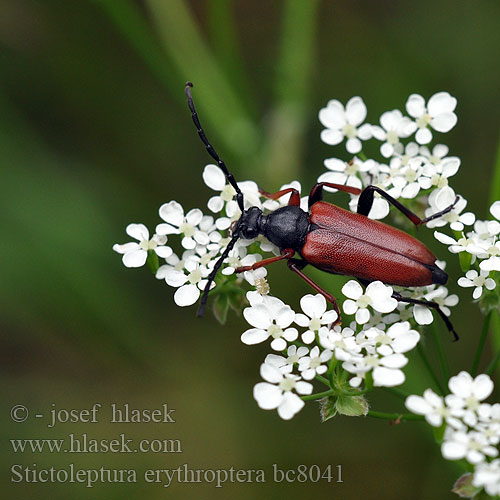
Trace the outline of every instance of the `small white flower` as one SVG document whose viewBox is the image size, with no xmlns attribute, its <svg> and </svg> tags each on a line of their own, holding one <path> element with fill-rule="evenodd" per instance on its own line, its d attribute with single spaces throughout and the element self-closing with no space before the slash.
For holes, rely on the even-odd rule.
<svg viewBox="0 0 500 500">
<path fill-rule="evenodd" d="M 473 299 L 479 299 L 483 292 L 483 287 L 485 287 L 489 290 L 493 290 L 496 286 L 496 282 L 491 278 L 488 277 L 490 271 L 484 271 L 482 270 L 480 274 L 475 270 L 469 270 L 464 277 L 459 278 L 458 285 L 462 287 L 475 287 L 473 293 Z"/>
<path fill-rule="evenodd" d="M 263 259 L 260 254 L 246 254 L 246 247 L 240 245 L 236 245 L 229 255 L 225 262 L 229 265 L 222 270 L 222 274 L 226 275 L 230 275 L 234 274 L 237 268 L 242 267 L 250 266 Z M 248 281 L 249 276 L 257 271 L 259 272 L 259 277 L 265 277 L 267 274 L 267 270 L 263 267 L 256 270 L 248 271 L 243 272 L 244 278 Z"/>
<path fill-rule="evenodd" d="M 219 167 L 213 164 L 205 165 L 202 176 L 205 183 L 208 187 L 215 191 L 219 191 L 221 193 L 217 196 L 213 196 L 208 202 L 208 207 L 213 213 L 218 213 L 223 209 L 225 204 L 233 199 L 236 194 L 235 190 L 226 180 L 225 176 Z"/>
<path fill-rule="evenodd" d="M 496 496 L 500 495 L 500 459 L 496 459 L 491 462 L 484 462 L 476 465 L 472 482 L 475 487 L 483 487 L 489 496 Z"/>
<path fill-rule="evenodd" d="M 255 287 L 257 292 L 262 295 L 268 295 L 270 291 L 270 287 L 268 282 L 266 278 L 267 270 L 264 268 L 258 268 L 258 269 L 250 271 L 245 272 L 244 275 L 245 280 L 251 285 Z"/>
<path fill-rule="evenodd" d="M 287 341 L 293 341 L 297 339 L 298 333 L 295 328 L 288 328 L 294 319 L 295 315 L 294 311 L 280 300 L 275 297 L 264 295 L 262 301 L 244 309 L 243 314 L 248 323 L 254 327 L 244 332 L 241 337 L 242 342 L 248 345 L 253 345 L 264 341 L 271 337 L 273 339 L 271 343 L 271 348 L 278 351 L 284 350 L 287 345 Z"/>
<path fill-rule="evenodd" d="M 488 375 L 484 374 L 479 375 L 474 379 L 469 373 L 462 371 L 456 376 L 450 378 L 448 385 L 452 394 L 447 395 L 445 399 L 447 405 L 451 410 L 453 415 L 462 419 L 468 425 L 474 427 L 477 422 L 477 413 L 480 406 L 480 402 L 487 398 L 492 393 L 494 386 L 492 380 Z"/>
<path fill-rule="evenodd" d="M 449 246 L 448 250 L 452 253 L 459 253 L 465 251 L 475 256 L 480 255 L 484 253 L 484 249 L 480 245 L 480 243 L 473 233 L 468 233 L 468 236 L 463 236 L 457 240 L 443 233 L 434 230 L 434 237 L 439 241 L 444 244 Z"/>
<path fill-rule="evenodd" d="M 306 347 L 302 346 L 297 348 L 298 347 L 294 345 L 290 345 L 287 350 L 287 357 L 282 356 L 275 354 L 271 354 L 267 355 L 265 359 L 265 363 L 272 365 L 279 369 L 284 373 L 292 373 L 294 365 L 299 364 L 301 358 L 307 355 L 310 350 Z"/>
<path fill-rule="evenodd" d="M 451 427 L 447 427 L 441 449 L 443 457 L 449 460 L 459 460 L 464 458 L 472 464 L 476 464 L 485 460 L 485 456 L 494 457 L 498 455 L 498 450 L 494 447 L 490 445 L 484 435 L 479 432 L 473 431 L 466 432 L 462 430 L 456 430 Z"/>
<path fill-rule="evenodd" d="M 449 307 L 453 307 L 457 305 L 459 301 L 457 294 L 448 295 L 449 291 L 445 286 L 440 286 L 430 291 L 424 295 L 424 299 L 429 301 L 436 302 L 445 315 L 450 316 L 451 314 Z"/>
<path fill-rule="evenodd" d="M 299 361 L 299 371 L 302 372 L 302 377 L 306 380 L 312 380 L 316 375 L 320 375 L 326 372 L 328 367 L 324 364 L 332 358 L 332 352 L 327 349 L 323 350 L 320 354 L 319 346 L 314 346 L 311 350 L 309 355 L 302 357 Z"/>
<path fill-rule="evenodd" d="M 133 242 L 122 244 L 117 244 L 113 245 L 113 250 L 118 253 L 123 254 L 122 260 L 124 265 L 130 268 L 142 267 L 147 261 L 148 251 L 152 250 L 160 257 L 167 258 L 173 254 L 172 249 L 164 244 L 167 242 L 167 237 L 156 234 L 149 240 L 149 231 L 145 225 L 141 224 L 129 224 L 126 229 L 127 234 L 133 238 L 139 241 L 139 243 Z"/>
<path fill-rule="evenodd" d="M 391 178 L 392 172 L 388 165 L 374 161 L 373 159 L 369 159 L 362 162 L 362 166 L 359 167 L 359 173 L 362 179 L 364 187 L 371 184 L 376 185 L 387 190 L 391 183 Z M 356 158 L 354 163 L 361 164 L 360 159 Z"/>
<path fill-rule="evenodd" d="M 477 220 L 474 224 L 474 231 L 477 235 L 480 241 L 486 242 L 485 245 L 490 245 L 494 243 L 496 237 L 500 232 L 500 222 L 491 220 L 485 221 L 481 220 Z"/>
<path fill-rule="evenodd" d="M 294 322 L 300 326 L 309 328 L 308 330 L 302 334 L 302 339 L 304 343 L 309 344 L 313 342 L 317 333 L 321 327 L 321 326 L 333 324 L 338 318 L 336 311 L 332 310 L 327 311 L 327 304 L 325 298 L 320 294 L 315 295 L 309 294 L 301 298 L 300 303 L 302 310 L 305 314 L 298 313 L 295 316 Z"/>
<path fill-rule="evenodd" d="M 429 129 L 428 126 L 439 132 L 447 132 L 453 128 L 457 121 L 457 117 L 454 112 L 457 102 L 456 98 L 452 97 L 448 92 L 440 92 L 433 95 L 429 100 L 426 107 L 424 98 L 417 94 L 410 95 L 406 104 L 406 109 L 409 115 L 413 117 L 418 128 L 415 138 L 419 144 L 428 144 L 432 139 L 432 133 Z"/>
<path fill-rule="evenodd" d="M 377 311 L 387 313 L 393 311 L 397 306 L 397 300 L 391 297 L 393 292 L 392 287 L 385 285 L 379 281 L 372 282 L 366 287 L 365 294 L 360 284 L 357 281 L 351 280 L 342 287 L 342 293 L 350 299 L 343 302 L 343 309 L 346 314 L 356 314 L 355 319 L 358 324 L 363 324 L 368 322 L 370 318 L 370 313 L 367 306 L 370 306 Z"/>
<path fill-rule="evenodd" d="M 445 158 L 449 151 L 448 146 L 442 144 L 438 144 L 433 147 L 432 153 L 427 146 L 419 146 L 419 154 L 428 160 L 432 164 L 436 166 L 440 164 L 443 159 Z"/>
<path fill-rule="evenodd" d="M 431 389 L 426 389 L 422 397 L 415 395 L 411 395 L 406 399 L 405 404 L 408 409 L 415 414 L 424 415 L 427 422 L 434 427 L 439 427 L 443 424 L 443 419 L 446 420 L 451 416 L 450 410 L 445 405 L 443 398 L 434 393 Z"/>
<path fill-rule="evenodd" d="M 395 151 L 394 158 L 399 159 L 400 165 L 404 167 L 409 164 L 411 160 L 418 158 L 419 152 L 419 145 L 414 142 L 409 142 L 404 148 L 403 150 L 399 151 Z"/>
<path fill-rule="evenodd" d="M 374 386 L 383 386 L 390 387 L 400 385 L 405 381 L 405 376 L 401 368 L 407 364 L 408 360 L 404 355 L 398 353 L 380 357 L 376 352 L 375 354 L 371 354 L 355 356 L 342 364 L 343 368 L 349 372 L 361 376 L 365 375 L 368 371 L 372 370 Z"/>
<path fill-rule="evenodd" d="M 279 416 L 283 419 L 288 420 L 301 410 L 305 403 L 299 396 L 293 392 L 294 390 L 299 394 L 304 395 L 312 393 L 313 388 L 312 384 L 300 380 L 300 377 L 287 373 L 283 373 L 276 367 L 269 364 L 263 363 L 260 369 L 261 376 L 266 382 L 257 383 L 254 387 L 254 396 L 260 408 L 268 410 L 273 409 L 277 409 Z"/>
<path fill-rule="evenodd" d="M 441 227 L 450 224 L 450 228 L 455 231 L 463 231 L 465 225 L 469 226 L 475 223 L 475 216 L 472 212 L 460 213 L 465 209 L 467 202 L 461 195 L 459 199 L 452 210 L 438 218 L 428 222 L 426 226 L 430 228 L 437 227 Z M 447 208 L 455 202 L 456 196 L 453 190 L 448 185 L 440 189 L 435 189 L 430 195 L 428 201 L 430 206 L 425 212 L 426 217 L 430 216 Z"/>
<path fill-rule="evenodd" d="M 485 260 L 480 263 L 480 269 L 485 272 L 496 271 L 500 271 L 500 257 L 496 256 L 492 257 L 488 258 L 490 259 Z"/>
<path fill-rule="evenodd" d="M 400 138 L 405 138 L 410 136 L 415 131 L 416 127 L 415 123 L 411 121 L 408 117 L 404 117 L 398 109 L 381 114 L 380 121 L 381 127 L 377 126 L 372 126 L 372 133 L 375 138 L 381 141 L 385 141 L 380 148 L 381 153 L 385 158 L 389 158 L 395 153 L 397 149 L 402 150 L 402 146 L 400 142 Z"/>
<path fill-rule="evenodd" d="M 424 168 L 424 175 L 428 177 L 430 186 L 435 186 L 439 189 L 448 186 L 448 178 L 456 174 L 460 166 L 460 159 L 457 157 L 450 157 L 437 164 L 427 163 Z"/>
<path fill-rule="evenodd" d="M 500 201 L 495 201 L 490 207 L 490 213 L 498 220 L 500 220 Z"/>
<path fill-rule="evenodd" d="M 338 325 L 331 329 L 327 327 L 322 327 L 319 331 L 318 335 L 320 344 L 325 348 L 334 351 L 335 360 L 343 361 L 348 361 L 355 354 L 359 354 L 361 347 L 356 341 L 354 334 L 354 330 L 348 327 L 343 329 Z"/>
<path fill-rule="evenodd" d="M 479 258 L 484 259 L 480 264 L 480 268 L 485 271 L 499 270 L 500 262 L 500 239 L 494 243 L 492 238 L 488 239 L 484 238 L 479 240 L 479 246 L 480 244 L 485 251 L 479 255 Z M 482 237 L 475 233 L 473 234 L 480 238 Z M 495 221 L 489 221 L 492 223 Z"/>
<path fill-rule="evenodd" d="M 365 338 L 370 342 L 377 346 L 376 349 L 377 353 L 386 356 L 396 353 L 402 353 L 407 352 L 414 348 L 420 339 L 420 335 L 416 330 L 412 330 L 409 322 L 398 322 L 389 327 L 386 332 L 377 328 L 370 328 L 365 333 Z"/>
<path fill-rule="evenodd" d="M 424 176 L 424 169 L 420 159 L 416 158 L 409 161 L 407 165 L 401 166 L 401 162 L 400 158 L 392 158 L 390 162 L 391 169 L 398 170 L 398 175 L 392 178 L 392 182 L 398 193 L 396 198 L 402 197 L 403 198 L 411 199 L 416 197 L 421 189 L 427 189 L 431 186 L 430 179 Z"/>
<path fill-rule="evenodd" d="M 329 101 L 327 107 L 321 109 L 319 113 L 319 121 L 327 128 L 321 132 L 321 140 L 327 144 L 332 145 L 339 144 L 346 136 L 346 150 L 352 154 L 358 153 L 362 148 L 361 140 L 366 140 L 371 138 L 371 127 L 367 124 L 361 125 L 366 118 L 367 110 L 363 100 L 359 97 L 353 97 L 347 102 L 346 109 L 338 100 L 333 100 Z"/>
<path fill-rule="evenodd" d="M 203 216 L 202 211 L 196 208 L 191 210 L 185 215 L 182 205 L 175 201 L 171 201 L 162 205 L 159 210 L 159 215 L 166 222 L 157 225 L 156 232 L 161 235 L 176 234 L 182 234 L 183 238 L 181 242 L 182 246 L 186 249 L 194 249 L 198 244 L 203 245 L 207 245 L 211 242 L 207 233 L 199 229 L 198 225 L 202 222 Z"/>
<path fill-rule="evenodd" d="M 365 172 L 369 169 L 370 165 L 366 165 L 366 162 L 362 162 L 356 158 L 349 162 L 344 161 L 336 158 L 329 158 L 324 161 L 324 165 L 329 171 L 322 174 L 317 178 L 318 182 L 328 182 L 337 184 L 350 186 L 358 188 L 362 188 L 362 183 L 358 176 L 358 172 Z M 327 190 L 331 191 L 331 188 L 324 188 Z"/>
<path fill-rule="evenodd" d="M 188 255 L 183 263 L 183 267 L 179 269 L 169 264 L 160 267 L 156 274 L 156 279 L 164 279 L 168 285 L 173 287 L 178 288 L 174 295 L 174 301 L 178 306 L 183 307 L 192 305 L 199 299 L 201 292 L 205 289 L 207 282 L 207 278 L 210 273 L 211 268 L 200 264 L 200 257 L 195 255 Z M 211 288 L 216 285 L 212 281 Z"/>
</svg>

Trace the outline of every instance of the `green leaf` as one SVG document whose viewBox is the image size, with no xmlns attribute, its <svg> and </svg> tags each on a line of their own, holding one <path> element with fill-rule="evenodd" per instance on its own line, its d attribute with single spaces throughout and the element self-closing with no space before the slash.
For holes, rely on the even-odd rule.
<svg viewBox="0 0 500 500">
<path fill-rule="evenodd" d="M 227 317 L 229 309 L 230 304 L 229 299 L 227 294 L 219 294 L 214 298 L 213 305 L 213 312 L 215 317 L 220 324 L 225 324 Z"/>
<path fill-rule="evenodd" d="M 336 407 L 338 413 L 348 416 L 366 416 L 368 412 L 369 408 L 368 402 L 364 396 L 340 396 L 337 398 Z"/>
<path fill-rule="evenodd" d="M 480 307 L 483 313 L 487 314 L 492 311 L 500 309 L 500 298 L 497 290 L 488 291 L 490 290 L 484 290 L 479 302 Z"/>
<path fill-rule="evenodd" d="M 490 184 L 490 204 L 497 200 L 500 200 L 500 139 L 499 139 L 497 152 L 496 159 L 493 171 L 493 175 Z"/>
<path fill-rule="evenodd" d="M 467 252 L 461 252 L 457 255 L 459 255 L 459 260 L 461 269 L 464 273 L 470 270 L 472 257 L 472 254 L 471 254 Z"/>
<path fill-rule="evenodd" d="M 463 498 L 472 498 L 476 496 L 480 492 L 481 488 L 473 486 L 472 482 L 473 476 L 471 473 L 465 473 L 456 481 L 452 490 L 451 491 L 456 494 Z"/>
<path fill-rule="evenodd" d="M 437 443 L 441 444 L 443 440 L 445 431 L 446 429 L 446 424 L 444 423 L 439 427 L 433 427 L 433 431 L 434 437 Z"/>
<path fill-rule="evenodd" d="M 333 396 L 323 398 L 319 401 L 320 405 L 320 409 L 321 421 L 324 422 L 336 416 L 337 412 L 336 401 L 337 403 L 337 398 Z"/>
<path fill-rule="evenodd" d="M 235 313 L 240 314 L 243 309 L 246 299 L 244 292 L 240 287 L 236 290 L 232 290 L 232 293 L 227 294 L 229 306 Z"/>
<path fill-rule="evenodd" d="M 147 263 L 148 266 L 155 275 L 159 267 L 159 262 L 158 255 L 153 251 L 155 250 L 148 250 Z"/>
</svg>

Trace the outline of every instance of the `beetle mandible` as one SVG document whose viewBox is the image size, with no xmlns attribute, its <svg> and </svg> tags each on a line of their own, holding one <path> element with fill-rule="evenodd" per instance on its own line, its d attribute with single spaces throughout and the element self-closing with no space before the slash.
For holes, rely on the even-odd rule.
<svg viewBox="0 0 500 500">
<path fill-rule="evenodd" d="M 261 234 L 280 249 L 280 255 L 262 260 L 250 266 L 236 268 L 237 273 L 256 269 L 283 260 L 287 261 L 288 267 L 333 305 L 340 320 L 340 312 L 335 297 L 322 288 L 304 274 L 303 269 L 309 264 L 328 273 L 352 276 L 365 286 L 373 281 L 380 281 L 386 284 L 412 287 L 447 283 L 447 273 L 436 265 L 436 257 L 422 242 L 404 232 L 381 222 L 368 218 L 376 192 L 399 210 L 416 226 L 422 225 L 451 211 L 459 199 L 458 195 L 453 204 L 441 211 L 423 219 L 419 217 L 379 187 L 370 184 L 362 190 L 354 187 L 325 182 L 316 183 L 311 190 L 308 200 L 308 213 L 300 208 L 300 195 L 297 189 L 289 188 L 273 193 L 259 191 L 263 197 L 275 200 L 290 193 L 289 204 L 266 215 L 257 207 L 244 208 L 244 196 L 235 179 L 208 140 L 198 118 L 191 93 L 192 83 L 187 81 L 185 88 L 188 105 L 198 133 L 207 150 L 236 192 L 236 200 L 242 214 L 234 226 L 230 241 L 208 277 L 197 315 L 203 316 L 211 285 L 218 271 L 239 238 L 252 239 Z M 332 188 L 359 196 L 356 214 L 322 200 L 324 187 Z M 415 299 L 393 292 L 392 297 L 401 302 L 423 305 L 436 310 L 457 341 L 458 336 L 452 324 L 436 302 Z M 294 258 L 297 253 L 301 259 Z"/>
</svg>

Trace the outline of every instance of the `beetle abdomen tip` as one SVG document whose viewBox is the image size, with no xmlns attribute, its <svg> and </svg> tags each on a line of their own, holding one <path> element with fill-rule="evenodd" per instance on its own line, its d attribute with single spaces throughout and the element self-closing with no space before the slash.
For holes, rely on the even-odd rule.
<svg viewBox="0 0 500 500">
<path fill-rule="evenodd" d="M 430 268 L 432 275 L 432 282 L 435 284 L 446 284 L 448 277 L 447 273 L 437 266 L 435 265 Z"/>
</svg>

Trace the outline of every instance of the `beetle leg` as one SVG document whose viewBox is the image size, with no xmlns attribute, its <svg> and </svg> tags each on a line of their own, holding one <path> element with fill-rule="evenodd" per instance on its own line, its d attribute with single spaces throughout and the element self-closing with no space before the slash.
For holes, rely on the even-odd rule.
<svg viewBox="0 0 500 500">
<path fill-rule="evenodd" d="M 259 193 L 264 197 L 269 199 L 276 200 L 288 193 L 292 193 L 289 201 L 288 206 L 300 206 L 300 195 L 297 189 L 293 188 L 289 188 L 273 193 L 269 193 L 265 191 L 259 189 Z"/>
<path fill-rule="evenodd" d="M 292 249 L 285 249 L 281 251 L 281 255 L 261 260 L 250 266 L 244 266 L 236 268 L 234 272 L 239 273 L 246 271 L 254 270 L 268 265 L 275 262 L 283 260 L 290 259 L 296 252 Z"/>
<path fill-rule="evenodd" d="M 322 200 L 323 194 L 323 187 L 329 187 L 356 195 L 360 195 L 362 193 L 361 189 L 350 186 L 326 182 L 321 182 L 314 185 L 309 195 L 309 209 L 315 203 Z"/>
<path fill-rule="evenodd" d="M 459 340 L 459 337 L 453 326 L 451 322 L 436 302 L 429 301 L 416 299 L 405 297 L 398 293 L 399 292 L 394 292 L 391 296 L 397 300 L 397 301 L 420 305 L 435 309 L 445 323 L 448 329 L 454 336 L 454 341 Z"/>
<path fill-rule="evenodd" d="M 315 283 L 314 281 L 303 273 L 302 270 L 307 264 L 304 260 L 294 259 L 289 259 L 287 263 L 289 268 L 301 277 L 307 283 L 315 290 L 322 295 L 323 295 L 326 300 L 333 305 L 334 310 L 337 312 L 338 317 L 336 321 L 331 325 L 332 327 L 336 325 L 341 324 L 341 317 L 339 308 L 335 297 Z"/>
<path fill-rule="evenodd" d="M 422 219 L 382 189 L 377 186 L 369 185 L 361 193 L 358 202 L 357 213 L 367 216 L 372 207 L 374 199 L 374 192 L 378 193 L 399 210 L 417 226 L 428 222 L 444 215 L 452 210 L 459 200 L 458 195 L 453 204 L 441 211 L 426 218 Z"/>
</svg>

